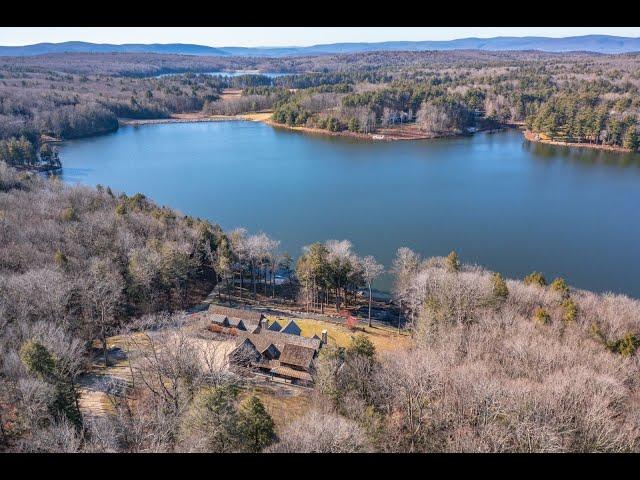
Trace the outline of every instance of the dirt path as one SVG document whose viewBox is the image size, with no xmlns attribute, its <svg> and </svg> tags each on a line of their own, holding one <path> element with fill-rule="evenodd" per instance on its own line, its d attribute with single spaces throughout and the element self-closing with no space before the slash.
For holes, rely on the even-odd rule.
<svg viewBox="0 0 640 480">
<path fill-rule="evenodd" d="M 107 343 L 109 350 L 108 354 L 110 365 L 105 368 L 102 352 L 95 352 L 89 369 L 78 378 L 79 393 L 78 404 L 83 417 L 87 418 L 103 416 L 113 412 L 113 405 L 109 398 L 110 394 L 118 396 L 126 395 L 133 383 L 126 352 L 126 338 L 119 336 L 108 338 Z M 199 320 L 197 313 L 207 309 L 215 294 L 215 288 L 201 303 L 188 310 L 188 314 L 193 316 L 194 322 Z"/>
<path fill-rule="evenodd" d="M 79 407 L 83 417 L 99 417 L 113 412 L 113 406 L 109 398 L 109 394 L 118 395 L 125 395 L 132 382 L 132 378 L 124 351 L 120 348 L 111 344 L 109 354 L 110 366 L 105 369 L 101 352 L 96 354 L 89 370 L 80 376 L 78 383 L 79 387 Z"/>
</svg>

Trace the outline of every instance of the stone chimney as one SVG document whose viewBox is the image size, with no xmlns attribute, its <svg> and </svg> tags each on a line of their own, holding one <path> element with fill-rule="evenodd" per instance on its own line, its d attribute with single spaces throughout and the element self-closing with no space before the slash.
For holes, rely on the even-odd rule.
<svg viewBox="0 0 640 480">
<path fill-rule="evenodd" d="M 326 329 L 323 329 L 321 333 L 321 341 L 323 345 L 326 345 L 328 342 L 328 333 Z"/>
</svg>

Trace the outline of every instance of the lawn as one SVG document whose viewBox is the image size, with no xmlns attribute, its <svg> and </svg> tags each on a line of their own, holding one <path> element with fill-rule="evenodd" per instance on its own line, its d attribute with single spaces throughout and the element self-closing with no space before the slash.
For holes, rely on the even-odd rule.
<svg viewBox="0 0 640 480">
<path fill-rule="evenodd" d="M 351 341 L 351 337 L 359 333 L 363 333 L 368 336 L 375 346 L 377 351 L 390 351 L 408 347 L 410 343 L 410 339 L 409 335 L 403 332 L 399 336 L 396 329 L 390 327 L 358 325 L 357 330 L 352 331 L 341 325 L 323 321 L 310 319 L 302 319 L 296 318 L 295 321 L 302 330 L 301 335 L 307 337 L 313 337 L 314 334 L 320 337 L 323 330 L 327 330 L 329 343 L 343 347 L 347 347 Z M 288 319 L 284 321 L 280 321 L 281 324 L 285 324 Z M 272 321 L 276 318 L 268 318 Z"/>
</svg>

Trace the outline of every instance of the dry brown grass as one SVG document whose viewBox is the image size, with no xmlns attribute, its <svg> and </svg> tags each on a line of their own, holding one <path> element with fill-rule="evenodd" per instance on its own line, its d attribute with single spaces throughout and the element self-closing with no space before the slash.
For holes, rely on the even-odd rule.
<svg viewBox="0 0 640 480">
<path fill-rule="evenodd" d="M 243 114 L 239 116 L 246 120 L 259 121 L 265 121 L 270 119 L 273 113 L 272 111 L 265 111 L 263 112 L 258 112 Z"/>
<path fill-rule="evenodd" d="M 350 343 L 353 336 L 360 333 L 363 333 L 368 336 L 375 346 L 377 351 L 386 352 L 406 348 L 410 345 L 410 338 L 408 334 L 402 333 L 398 335 L 397 330 L 393 328 L 378 326 L 369 327 L 365 325 L 358 325 L 357 330 L 352 331 L 345 327 L 334 323 L 310 319 L 300 319 L 296 318 L 295 321 L 300 327 L 302 331 L 301 335 L 307 337 L 313 337 L 314 334 L 320 337 L 323 330 L 327 330 L 330 344 L 334 344 L 341 347 L 347 347 Z"/>
<path fill-rule="evenodd" d="M 267 411 L 274 421 L 277 432 L 281 432 L 283 428 L 293 420 L 301 417 L 311 408 L 311 400 L 310 391 L 301 388 L 293 387 L 275 386 L 273 387 L 257 387 L 251 392 L 246 391 L 246 394 L 253 393 L 262 401 Z"/>
</svg>

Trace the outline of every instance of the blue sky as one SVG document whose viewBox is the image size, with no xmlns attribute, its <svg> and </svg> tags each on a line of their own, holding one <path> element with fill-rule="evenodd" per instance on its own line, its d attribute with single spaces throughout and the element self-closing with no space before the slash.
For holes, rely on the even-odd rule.
<svg viewBox="0 0 640 480">
<path fill-rule="evenodd" d="M 446 40 L 469 37 L 524 36 L 537 36 L 562 37 L 591 34 L 603 34 L 633 37 L 640 37 L 640 27 L 401 27 L 226 27 L 189 28 L 167 27 L 158 28 L 154 27 L 129 28 L 117 27 L 0 27 L 0 45 L 23 45 L 44 42 L 61 42 L 75 40 L 102 43 L 191 43 L 212 46 L 302 46 L 327 43 L 348 42 L 373 42 L 399 40 Z"/>
</svg>

